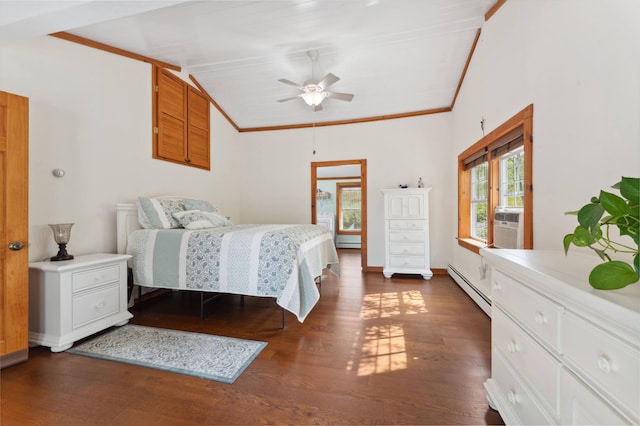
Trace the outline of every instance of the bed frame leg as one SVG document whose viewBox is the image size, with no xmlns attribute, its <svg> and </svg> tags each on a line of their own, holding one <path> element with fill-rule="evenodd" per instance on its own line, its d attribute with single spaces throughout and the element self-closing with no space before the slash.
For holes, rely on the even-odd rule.
<svg viewBox="0 0 640 426">
<path fill-rule="evenodd" d="M 204 297 L 204 292 L 200 292 L 200 320 L 203 321 L 204 321 L 204 306 L 205 302 Z"/>
<path fill-rule="evenodd" d="M 285 329 L 285 309 L 281 307 L 281 314 L 282 322 L 281 320 L 282 329 Z"/>
</svg>

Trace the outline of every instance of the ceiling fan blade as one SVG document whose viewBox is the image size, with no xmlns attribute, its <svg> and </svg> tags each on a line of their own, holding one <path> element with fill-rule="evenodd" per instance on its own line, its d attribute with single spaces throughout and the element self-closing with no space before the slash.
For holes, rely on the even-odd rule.
<svg viewBox="0 0 640 426">
<path fill-rule="evenodd" d="M 283 83 L 297 88 L 302 89 L 303 86 L 302 86 L 287 79 L 279 79 L 278 81 Z"/>
<path fill-rule="evenodd" d="M 321 80 L 316 84 L 323 90 L 334 84 L 338 81 L 340 80 L 340 78 L 331 73 L 329 73 Z"/>
<path fill-rule="evenodd" d="M 292 97 L 291 97 L 278 100 L 278 102 L 284 102 L 296 99 L 300 97 L 300 95 Z"/>
<path fill-rule="evenodd" d="M 342 93 L 332 92 L 325 92 L 327 98 L 331 98 L 339 100 L 348 101 L 348 102 L 352 101 L 352 100 L 354 96 L 353 94 Z"/>
</svg>

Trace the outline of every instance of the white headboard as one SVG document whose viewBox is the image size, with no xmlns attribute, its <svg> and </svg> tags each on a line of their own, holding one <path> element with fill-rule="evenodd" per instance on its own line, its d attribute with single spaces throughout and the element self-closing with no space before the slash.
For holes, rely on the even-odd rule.
<svg viewBox="0 0 640 426">
<path fill-rule="evenodd" d="M 116 204 L 117 246 L 117 253 L 124 254 L 126 251 L 128 235 L 135 230 L 143 228 L 139 224 L 136 204 L 124 203 L 120 203 Z"/>
<path fill-rule="evenodd" d="M 117 203 L 116 209 L 117 253 L 122 254 L 126 253 L 127 243 L 129 234 L 134 231 L 142 228 L 138 220 L 138 216 L 137 205 L 134 203 Z M 184 199 L 184 196 L 157 196 L 153 198 L 164 199 Z"/>
</svg>

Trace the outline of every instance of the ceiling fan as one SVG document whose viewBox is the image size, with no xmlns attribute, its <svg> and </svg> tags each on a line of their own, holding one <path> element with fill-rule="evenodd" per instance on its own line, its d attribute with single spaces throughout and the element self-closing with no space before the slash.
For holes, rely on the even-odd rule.
<svg viewBox="0 0 640 426">
<path fill-rule="evenodd" d="M 278 100 L 278 102 L 283 102 L 293 100 L 298 98 L 302 98 L 306 104 L 312 107 L 314 111 L 318 111 L 322 109 L 321 104 L 325 98 L 329 98 L 351 102 L 354 96 L 353 94 L 333 92 L 325 90 L 341 79 L 330 73 L 317 82 L 307 81 L 302 86 L 287 79 L 279 79 L 278 81 L 302 90 L 302 93 L 296 96 Z M 318 55 L 318 51 L 310 51 L 306 53 L 310 57 L 312 65 L 312 80 L 313 78 L 314 65 Z"/>
</svg>

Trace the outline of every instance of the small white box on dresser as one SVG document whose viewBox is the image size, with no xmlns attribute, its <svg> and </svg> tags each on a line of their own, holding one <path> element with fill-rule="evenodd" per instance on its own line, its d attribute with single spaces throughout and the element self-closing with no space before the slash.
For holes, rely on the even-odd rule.
<svg viewBox="0 0 640 426">
<path fill-rule="evenodd" d="M 620 290 L 606 291 L 593 289 L 588 283 L 589 272 L 600 260 L 589 253 L 570 253 L 566 256 L 560 251 L 482 249 L 480 253 L 491 266 L 492 300 L 492 376 L 485 384 L 491 405 L 499 411 L 506 424 L 638 424 L 640 420 L 640 287 L 637 283 Z"/>
<path fill-rule="evenodd" d="M 82 256 L 76 256 L 74 260 L 54 262 L 49 261 L 29 263 L 29 341 L 31 345 L 41 345 L 50 347 L 52 352 L 59 352 L 70 348 L 74 342 L 115 325 L 120 326 L 126 324 L 132 316 L 127 310 L 127 261 L 132 256 L 121 254 L 93 254 Z"/>
</svg>

